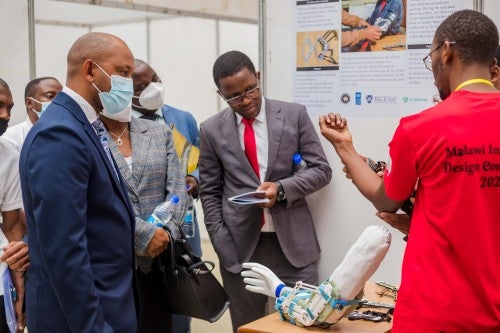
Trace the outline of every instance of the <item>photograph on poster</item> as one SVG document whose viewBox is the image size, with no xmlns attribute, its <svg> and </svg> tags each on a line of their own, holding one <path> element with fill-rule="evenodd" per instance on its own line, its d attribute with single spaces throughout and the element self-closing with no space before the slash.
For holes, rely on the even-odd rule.
<svg viewBox="0 0 500 333">
<path fill-rule="evenodd" d="M 406 49 L 406 0 L 343 0 L 341 22 L 342 26 L 341 39 L 342 52 L 390 51 L 402 51 Z"/>
<path fill-rule="evenodd" d="M 339 70 L 339 30 L 330 30 L 297 32 L 297 47 L 296 66 L 298 71 L 317 70 Z"/>
</svg>

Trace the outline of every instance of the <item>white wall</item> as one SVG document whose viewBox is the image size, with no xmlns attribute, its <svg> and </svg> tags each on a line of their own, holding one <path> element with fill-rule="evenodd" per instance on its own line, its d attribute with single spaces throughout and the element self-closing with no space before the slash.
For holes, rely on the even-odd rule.
<svg viewBox="0 0 500 333">
<path fill-rule="evenodd" d="M 0 13 L 2 13 L 2 18 L 0 21 L 0 27 L 2 46 L 2 50 L 0 53 L 0 77 L 7 82 L 13 94 L 14 106 L 12 111 L 10 124 L 14 124 L 26 119 L 26 111 L 24 105 L 24 88 L 29 79 L 29 55 L 28 32 L 28 10 L 27 1 L 9 0 L 0 0 Z"/>
<path fill-rule="evenodd" d="M 66 57 L 70 48 L 76 39 L 89 31 L 87 28 L 79 27 L 63 27 L 40 24 L 35 24 L 36 65 L 36 77 L 51 76 L 57 78 L 63 86 L 66 80 L 67 64 Z M 29 82 L 26 80 L 25 85 Z"/>
<path fill-rule="evenodd" d="M 484 14 L 485 14 L 495 22 L 496 26 L 500 29 L 500 1 L 496 0 L 484 0 L 483 10 Z"/>
</svg>

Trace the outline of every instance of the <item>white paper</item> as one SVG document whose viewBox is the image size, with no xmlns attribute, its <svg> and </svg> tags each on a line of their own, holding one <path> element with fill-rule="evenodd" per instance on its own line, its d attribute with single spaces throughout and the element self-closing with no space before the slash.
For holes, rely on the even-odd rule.
<svg viewBox="0 0 500 333">
<path fill-rule="evenodd" d="M 269 202 L 269 198 L 261 198 L 257 197 L 258 195 L 263 194 L 266 192 L 264 191 L 254 191 L 250 192 L 244 193 L 227 199 L 230 201 L 234 203 L 241 204 L 254 204 L 265 203 Z"/>
</svg>

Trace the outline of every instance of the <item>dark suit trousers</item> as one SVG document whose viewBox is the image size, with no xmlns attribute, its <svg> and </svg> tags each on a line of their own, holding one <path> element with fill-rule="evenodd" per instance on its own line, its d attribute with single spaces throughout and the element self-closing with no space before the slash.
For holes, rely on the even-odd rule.
<svg viewBox="0 0 500 333">
<path fill-rule="evenodd" d="M 317 262 L 298 269 L 289 263 L 282 251 L 275 233 L 262 233 L 255 251 L 250 260 L 250 261 L 259 263 L 268 267 L 286 284 L 293 287 L 297 281 L 302 281 L 314 285 L 318 285 Z M 258 319 L 266 315 L 266 305 L 268 298 L 267 296 L 247 291 L 241 275 L 232 273 L 221 267 L 220 268 L 224 286 L 231 299 L 230 308 L 230 312 L 232 323 L 234 333 L 237 333 L 237 328 L 245 324 Z"/>
<path fill-rule="evenodd" d="M 172 319 L 171 314 L 165 311 L 161 306 L 155 288 L 154 289 L 155 281 L 154 274 L 159 274 L 157 270 L 154 269 L 148 274 L 143 273 L 140 269 L 137 269 L 137 281 L 140 306 L 140 316 L 138 321 L 137 330 L 138 333 L 172 333 Z"/>
<path fill-rule="evenodd" d="M 0 296 L 0 333 L 6 333 L 10 332 L 10 330 L 7 324 L 6 316 L 5 311 L 4 300 L 4 296 Z"/>
</svg>

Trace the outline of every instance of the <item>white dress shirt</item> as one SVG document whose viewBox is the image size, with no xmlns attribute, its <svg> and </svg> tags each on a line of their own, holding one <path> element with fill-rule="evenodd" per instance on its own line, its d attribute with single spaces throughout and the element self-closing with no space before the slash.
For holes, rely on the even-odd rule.
<svg viewBox="0 0 500 333">
<path fill-rule="evenodd" d="M 6 132 L 1 136 L 5 139 L 10 142 L 15 146 L 18 151 L 21 151 L 22 146 L 25 139 L 29 131 L 33 125 L 28 117 L 24 122 L 18 124 L 8 128 Z"/>
<path fill-rule="evenodd" d="M 258 115 L 252 125 L 254 132 L 257 149 L 257 158 L 259 166 L 260 183 L 264 182 L 267 170 L 268 158 L 268 136 L 267 121 L 265 109 L 265 99 L 262 97 L 262 104 Z M 265 222 L 261 230 L 263 232 L 274 232 L 275 230 L 271 214 L 268 208 L 263 209 Z M 243 150 L 245 150 L 244 141 L 244 132 L 245 126 L 242 122 L 242 116 L 236 113 L 235 112 L 239 139 Z"/>
<path fill-rule="evenodd" d="M 98 117 L 95 109 L 82 97 L 77 93 L 70 88 L 65 86 L 62 91 L 72 98 L 81 108 L 90 124 L 97 120 Z"/>
<path fill-rule="evenodd" d="M 14 145 L 10 142 L 6 140 L 2 136 L 0 139 L 0 154 L 2 161 L 0 164 L 0 212 L 6 212 L 15 210 L 23 207 L 18 165 L 19 165 L 19 153 Z M 0 249 L 3 249 L 9 242 L 0 228 Z M 0 262 L 0 280 L 7 267 L 6 262 Z M 0 283 L 0 295 L 4 295 L 3 283 Z"/>
</svg>

